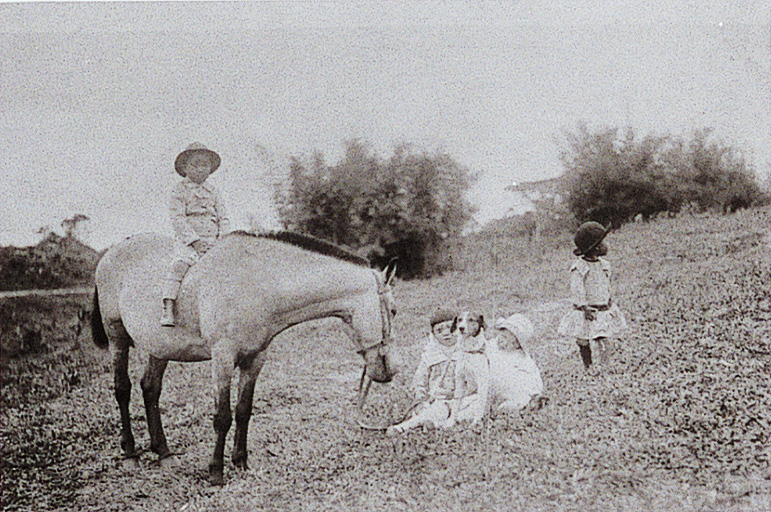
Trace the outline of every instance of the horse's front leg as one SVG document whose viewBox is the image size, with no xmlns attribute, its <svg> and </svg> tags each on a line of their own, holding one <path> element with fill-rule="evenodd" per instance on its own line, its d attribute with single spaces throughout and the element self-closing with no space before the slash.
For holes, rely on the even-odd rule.
<svg viewBox="0 0 771 512">
<path fill-rule="evenodd" d="M 171 455 L 163 429 L 161 419 L 159 408 L 159 400 L 161 392 L 163 376 L 168 363 L 167 360 L 158 359 L 150 355 L 145 372 L 140 382 L 143 392 L 143 397 L 145 405 L 147 422 L 151 445 L 151 450 L 157 454 L 160 461 Z"/>
<path fill-rule="evenodd" d="M 248 454 L 247 448 L 248 426 L 252 411 L 255 382 L 265 362 L 266 356 L 262 351 L 256 357 L 248 358 L 239 362 L 240 377 L 239 375 L 239 391 L 238 402 L 235 410 L 236 426 L 232 460 L 235 466 L 242 469 L 246 469 Z"/>
<path fill-rule="evenodd" d="M 215 391 L 215 410 L 213 423 L 216 436 L 214 451 L 209 464 L 210 481 L 215 485 L 222 485 L 224 481 L 224 452 L 226 437 L 232 423 L 232 416 L 230 402 L 230 388 L 235 366 L 235 352 L 230 344 L 219 342 L 212 350 L 212 372 Z"/>
</svg>

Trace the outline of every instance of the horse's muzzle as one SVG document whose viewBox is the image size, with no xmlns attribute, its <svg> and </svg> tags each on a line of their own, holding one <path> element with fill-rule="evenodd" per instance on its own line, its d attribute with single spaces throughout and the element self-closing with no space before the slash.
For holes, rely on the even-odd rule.
<svg viewBox="0 0 771 512">
<path fill-rule="evenodd" d="M 372 347 L 363 351 L 365 362 L 364 376 L 378 383 L 387 383 L 391 381 L 396 373 L 397 373 L 392 362 L 389 352 L 383 345 Z"/>
</svg>

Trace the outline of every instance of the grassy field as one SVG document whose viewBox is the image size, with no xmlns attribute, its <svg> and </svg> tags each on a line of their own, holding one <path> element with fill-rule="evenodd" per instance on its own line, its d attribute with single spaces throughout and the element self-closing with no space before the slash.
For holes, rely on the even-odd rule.
<svg viewBox="0 0 771 512">
<path fill-rule="evenodd" d="M 467 431 L 416 431 L 395 439 L 356 427 L 354 398 L 362 363 L 336 320 L 320 321 L 299 326 L 278 336 L 269 350 L 270 357 L 258 382 L 249 439 L 250 469 L 242 472 L 226 466 L 226 486 L 213 488 L 206 481 L 206 467 L 213 444 L 210 364 L 169 364 L 161 404 L 170 446 L 181 454 L 168 466 L 159 466 L 149 452 L 142 455 L 138 469 L 120 460 L 118 416 L 107 354 L 93 348 L 86 332 L 79 341 L 65 340 L 34 358 L 3 360 L 2 457 L 2 510 L 74 510 L 83 511 L 154 510 L 202 511 L 207 510 L 486 510 L 602 510 L 771 511 L 771 248 L 768 244 L 769 207 L 723 216 L 684 217 L 624 226 L 608 238 L 615 273 L 616 299 L 630 321 L 631 332 L 615 344 L 613 354 L 598 377 L 584 376 L 574 344 L 556 337 L 555 326 L 567 303 L 566 269 L 572 258 L 567 234 L 536 248 L 496 234 L 466 240 L 455 261 L 462 270 L 424 281 L 398 282 L 396 331 L 402 371 L 392 384 L 374 387 L 364 415 L 371 424 L 397 420 L 409 401 L 406 390 L 427 333 L 426 316 L 441 303 L 478 311 L 489 317 L 524 311 L 536 324 L 539 346 L 534 355 L 542 370 L 549 403 L 537 412 L 490 417 L 482 426 Z M 149 445 L 139 382 L 142 355 L 132 355 L 132 412 L 138 445 Z"/>
</svg>

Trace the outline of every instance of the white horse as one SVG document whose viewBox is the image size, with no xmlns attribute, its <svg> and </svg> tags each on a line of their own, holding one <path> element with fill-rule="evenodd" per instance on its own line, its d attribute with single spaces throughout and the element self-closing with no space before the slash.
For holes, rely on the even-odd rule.
<svg viewBox="0 0 771 512">
<path fill-rule="evenodd" d="M 131 385 L 128 374 L 129 347 L 135 347 L 149 354 L 149 361 L 141 381 L 152 450 L 162 459 L 171 455 L 163 430 L 158 405 L 164 371 L 169 361 L 196 361 L 211 360 L 215 394 L 214 426 L 216 437 L 214 452 L 209 465 L 210 478 L 215 485 L 223 482 L 225 439 L 232 422 L 230 399 L 231 380 L 236 366 L 240 370 L 238 402 L 235 411 L 236 428 L 232 460 L 237 467 L 247 467 L 247 430 L 251 414 L 255 381 L 265 361 L 265 350 L 277 333 L 302 322 L 327 317 L 337 317 L 343 320 L 365 362 L 358 403 L 363 404 L 370 382 L 389 382 L 393 375 L 386 346 L 391 339 L 392 319 L 396 312 L 391 287 L 394 270 L 392 266 L 380 272 L 369 268 L 367 261 L 338 247 L 310 237 L 285 232 L 262 236 L 234 233 L 223 238 L 189 270 L 183 281 L 177 303 L 177 326 L 164 328 L 158 322 L 161 306 L 161 288 L 173 244 L 172 238 L 144 233 L 127 239 L 108 250 L 101 259 L 96 270 L 92 331 L 95 345 L 112 350 L 116 398 L 120 412 L 122 427 L 121 447 L 126 457 L 137 457 L 130 421 L 129 404 Z"/>
</svg>

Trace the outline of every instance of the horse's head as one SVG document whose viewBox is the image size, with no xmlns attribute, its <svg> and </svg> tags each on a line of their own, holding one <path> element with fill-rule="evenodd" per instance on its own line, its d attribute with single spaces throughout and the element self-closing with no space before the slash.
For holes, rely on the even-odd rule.
<svg viewBox="0 0 771 512">
<path fill-rule="evenodd" d="M 391 381 L 396 372 L 390 351 L 390 345 L 392 341 L 393 318 L 396 314 L 396 307 L 392 289 L 392 285 L 395 272 L 395 262 L 392 262 L 386 269 L 376 274 L 378 286 L 378 296 L 380 319 L 381 337 L 380 342 L 364 348 L 360 351 L 365 360 L 365 366 L 360 387 L 360 394 L 359 399 L 360 407 L 364 403 L 371 381 L 386 383 Z"/>
</svg>

